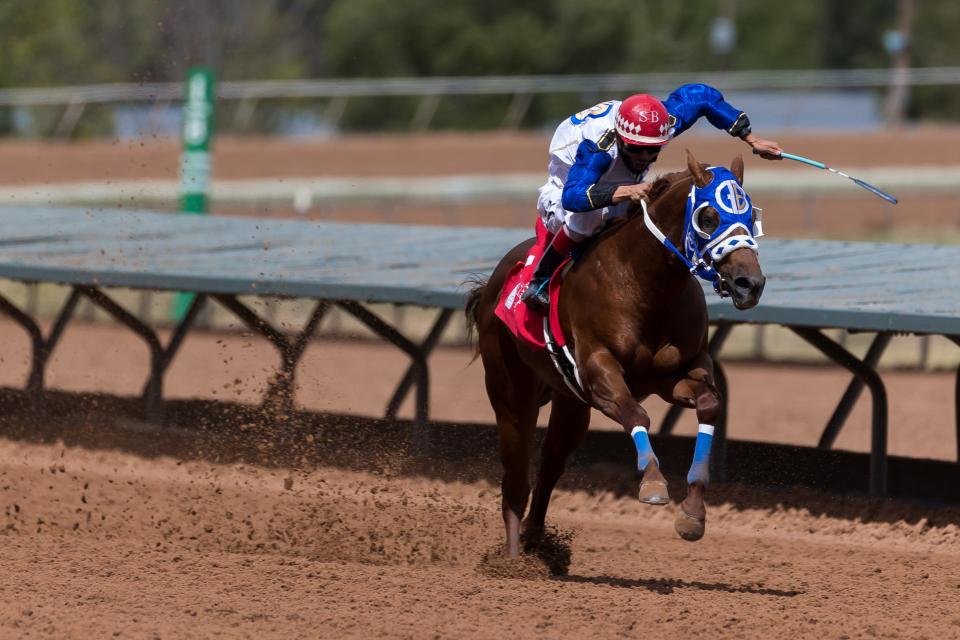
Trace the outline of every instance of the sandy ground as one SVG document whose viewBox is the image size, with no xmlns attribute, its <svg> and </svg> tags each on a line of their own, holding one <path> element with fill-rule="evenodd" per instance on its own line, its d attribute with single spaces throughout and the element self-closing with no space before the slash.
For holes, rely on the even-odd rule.
<svg viewBox="0 0 960 640">
<path fill-rule="evenodd" d="M 0 633 L 3 637 L 263 638 L 314 637 L 610 638 L 652 634 L 665 638 L 960 638 L 960 511 L 826 497 L 808 492 L 722 492 L 710 505 L 707 538 L 691 545 L 672 532 L 672 507 L 649 507 L 600 485 L 590 491 L 562 489 L 556 492 L 550 519 L 570 541 L 567 575 L 552 576 L 533 558 L 506 564 L 488 559 L 500 537 L 498 489 L 487 480 L 430 479 L 402 472 L 398 454 L 381 455 L 385 466 L 362 471 L 326 466 L 291 469 L 247 462 L 223 464 L 185 454 L 195 436 L 180 431 L 132 433 L 113 415 L 43 425 L 43 443 L 31 426 L 6 419 L 0 447 L 3 510 Z"/>
</svg>

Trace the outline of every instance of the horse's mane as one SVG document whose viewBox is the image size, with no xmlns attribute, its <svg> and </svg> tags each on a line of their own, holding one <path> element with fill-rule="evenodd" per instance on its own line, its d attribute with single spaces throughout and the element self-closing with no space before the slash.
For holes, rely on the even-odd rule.
<svg viewBox="0 0 960 640">
<path fill-rule="evenodd" d="M 666 174 L 658 177 L 653 183 L 648 195 L 648 200 L 651 205 L 662 197 L 672 188 L 681 182 L 691 177 L 689 170 L 683 170 Z M 628 221 L 636 217 L 643 209 L 639 206 L 633 206 L 625 216 L 612 219 L 602 233 L 606 235 L 619 229 Z"/>
<path fill-rule="evenodd" d="M 691 177 L 689 170 L 683 170 L 666 174 L 657 178 L 654 182 L 650 190 L 648 197 L 650 203 L 654 203 L 675 185 L 683 180 Z M 638 206 L 631 214 L 635 213 L 641 209 Z"/>
</svg>

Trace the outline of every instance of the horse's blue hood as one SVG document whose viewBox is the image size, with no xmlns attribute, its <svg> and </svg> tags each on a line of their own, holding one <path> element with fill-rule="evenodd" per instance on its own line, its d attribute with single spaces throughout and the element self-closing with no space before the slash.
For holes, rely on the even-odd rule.
<svg viewBox="0 0 960 640">
<path fill-rule="evenodd" d="M 691 263 L 709 266 L 723 258 L 727 253 L 740 248 L 750 248 L 757 252 L 757 244 L 754 238 L 762 236 L 759 210 L 754 210 L 751 200 L 732 172 L 724 167 L 707 167 L 713 176 L 711 182 L 699 189 L 692 184 L 686 207 L 683 236 L 684 252 Z M 712 233 L 705 232 L 698 225 L 698 212 L 707 207 L 712 207 L 720 217 L 720 223 Z M 744 230 L 747 235 L 730 236 L 737 230 Z M 712 279 L 712 273 L 697 274 Z"/>
</svg>

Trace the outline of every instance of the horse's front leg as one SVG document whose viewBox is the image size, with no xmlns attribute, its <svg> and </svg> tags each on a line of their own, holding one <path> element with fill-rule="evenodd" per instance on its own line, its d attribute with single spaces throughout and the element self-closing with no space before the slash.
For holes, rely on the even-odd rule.
<svg viewBox="0 0 960 640">
<path fill-rule="evenodd" d="M 669 502 L 667 483 L 659 468 L 659 462 L 652 447 L 648 432 L 651 422 L 649 415 L 632 395 L 625 381 L 623 368 L 609 351 L 596 350 L 589 356 L 582 369 L 583 381 L 590 394 L 592 402 L 605 415 L 618 422 L 633 441 L 637 452 L 638 468 L 643 475 L 638 495 L 640 502 L 655 505 L 663 505 Z"/>
<path fill-rule="evenodd" d="M 722 399 L 713 381 L 710 372 L 712 363 L 708 363 L 707 367 L 694 369 L 687 374 L 687 378 L 678 382 L 673 391 L 673 401 L 685 406 L 695 404 L 699 425 L 693 460 L 687 476 L 688 487 L 687 496 L 681 503 L 674 527 L 681 538 L 690 541 L 697 541 L 704 536 L 706 511 L 704 500 L 704 494 L 709 482 L 709 472 L 710 456 L 715 424 L 720 416 Z"/>
</svg>

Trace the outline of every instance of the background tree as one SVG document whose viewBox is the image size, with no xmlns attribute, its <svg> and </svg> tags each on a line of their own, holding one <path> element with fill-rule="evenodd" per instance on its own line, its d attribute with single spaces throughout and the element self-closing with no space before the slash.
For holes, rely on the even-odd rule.
<svg viewBox="0 0 960 640">
<path fill-rule="evenodd" d="M 577 0 L 532 0 L 519 4 L 505 0 L 404 0 L 165 0 L 127 0 L 121 4 L 111 0 L 9 0 L 0 4 L 0 87 L 67 85 L 114 82 L 180 81 L 189 65 L 205 64 L 215 68 L 221 81 L 302 78 L 624 73 L 770 69 L 889 67 L 891 60 L 883 45 L 885 32 L 895 26 L 897 0 L 813 0 L 787 4 L 762 0 L 610 0 L 593 4 Z M 914 66 L 955 65 L 960 58 L 960 43 L 953 33 L 960 22 L 960 4 L 952 0 L 917 1 L 910 51 Z M 500 124 L 510 96 L 443 98 L 432 121 L 439 127 L 484 128 Z M 379 100 L 351 100 L 345 125 L 361 128 L 405 128 L 419 102 L 415 97 Z M 909 114 L 915 119 L 960 119 L 960 91 L 953 87 L 912 88 Z M 526 125 L 541 126 L 606 96 L 591 93 L 577 96 L 539 96 L 531 104 Z M 735 28 L 735 46 L 725 55 L 710 50 L 709 32 L 718 14 L 730 18 Z M 271 122 L 270 111 L 284 114 L 285 104 L 260 105 L 257 122 Z M 0 113 L 0 131 L 10 123 L 10 113 Z"/>
</svg>

